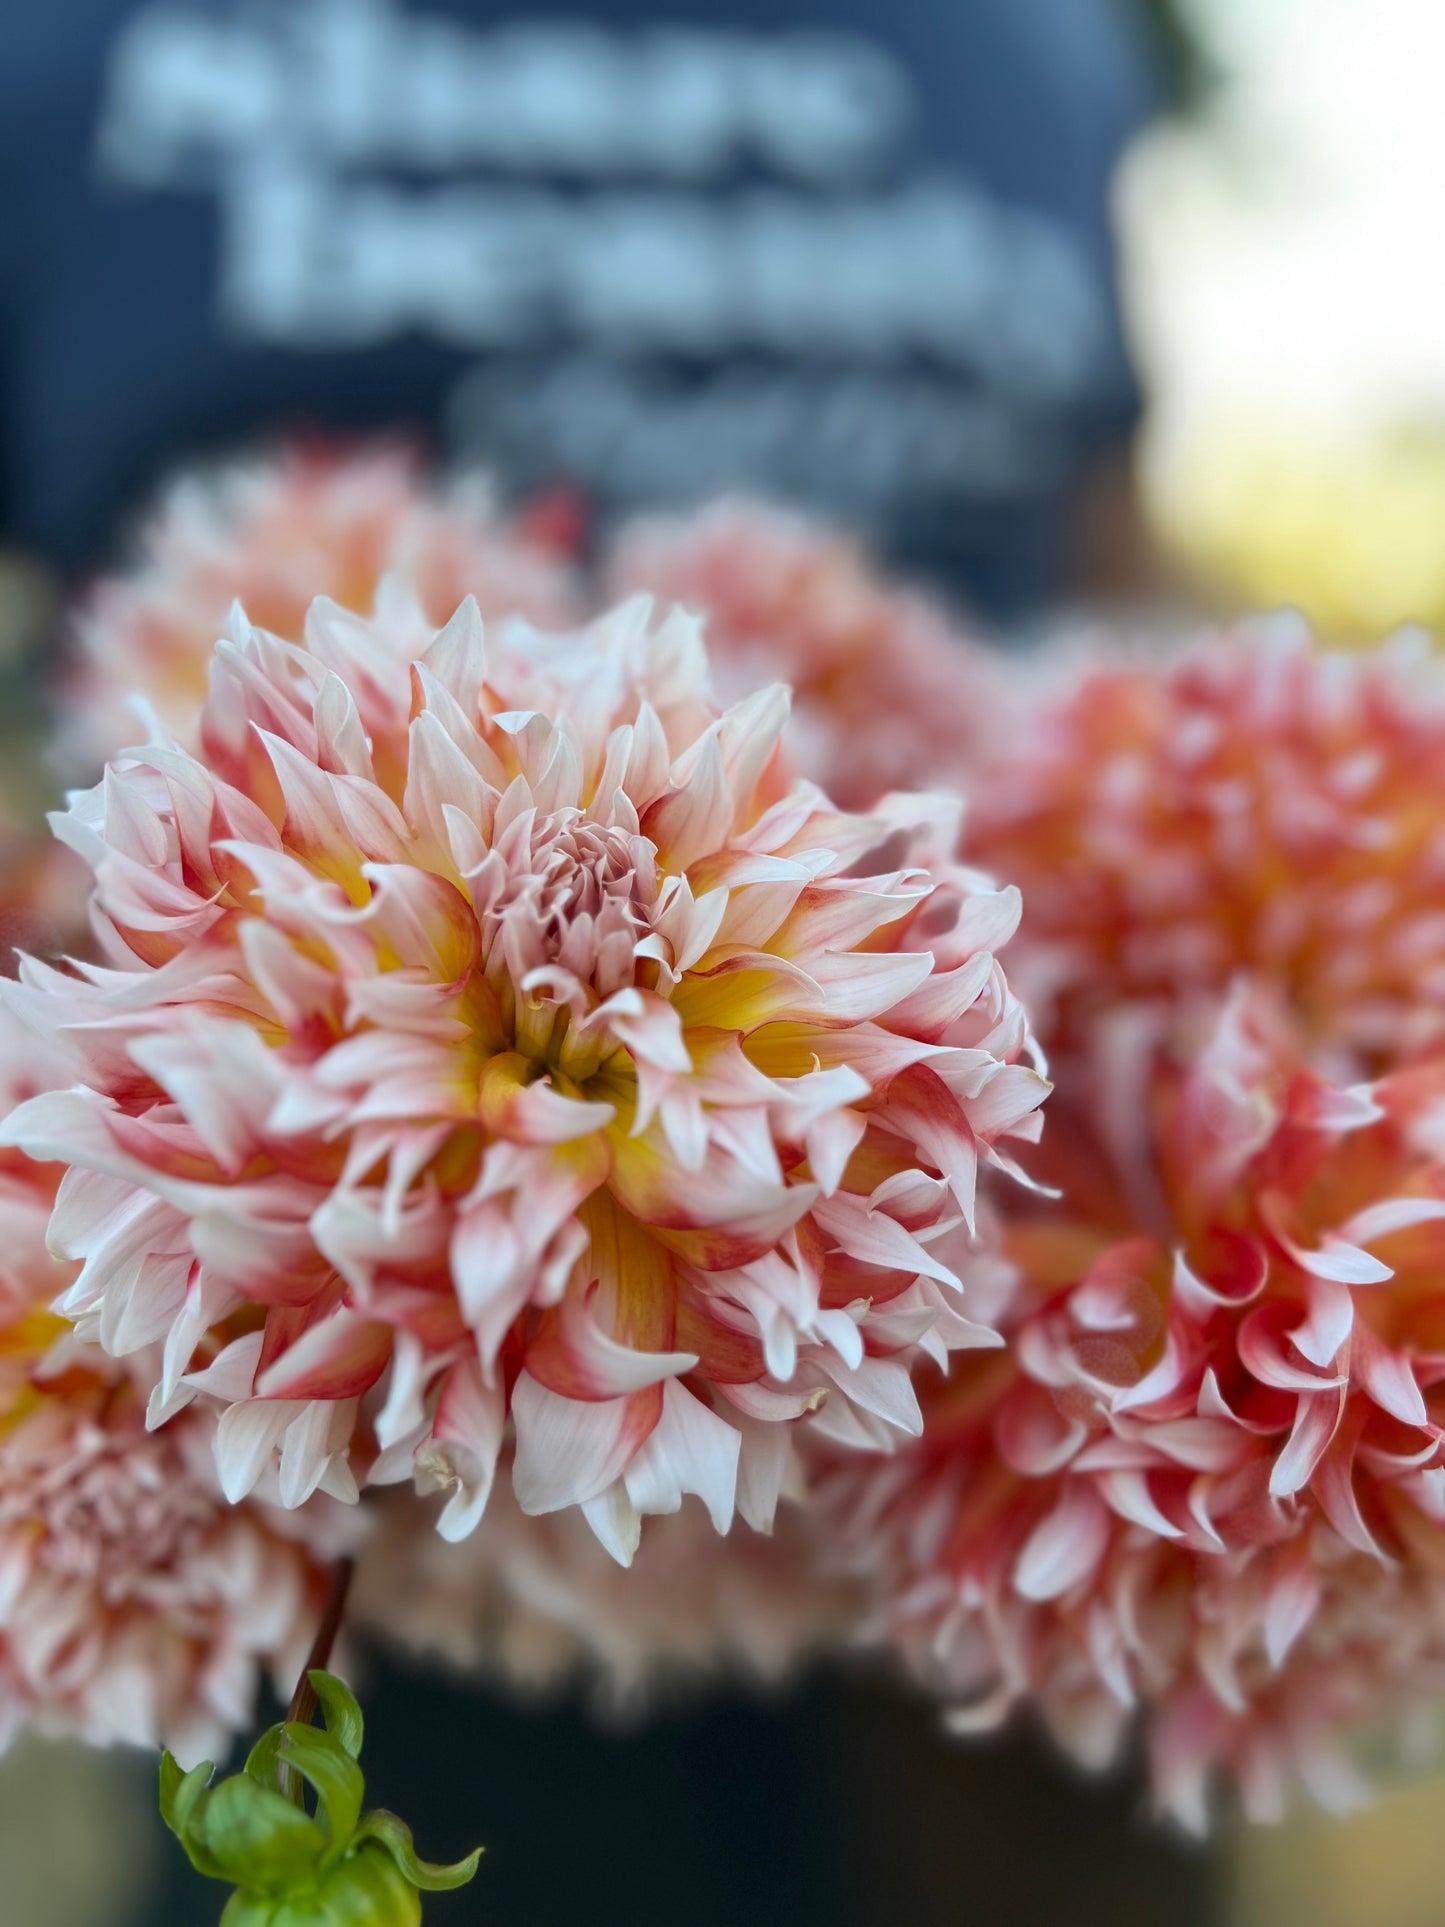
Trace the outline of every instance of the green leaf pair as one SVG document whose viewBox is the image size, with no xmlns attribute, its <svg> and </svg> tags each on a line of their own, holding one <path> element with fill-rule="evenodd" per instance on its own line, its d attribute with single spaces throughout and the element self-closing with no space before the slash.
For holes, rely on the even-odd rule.
<svg viewBox="0 0 1445 1927">
<path fill-rule="evenodd" d="M 211 1787 L 212 1764 L 206 1762 L 185 1774 L 169 1751 L 163 1755 L 160 1772 L 160 1813 L 200 1873 L 235 1885 L 220 1927 L 416 1927 L 421 1919 L 420 1892 L 459 1888 L 475 1875 L 481 1849 L 451 1866 L 436 1866 L 417 1859 L 410 1830 L 397 1816 L 381 1809 L 363 1814 L 364 1780 L 358 1761 L 363 1735 L 362 1711 L 348 1688 L 333 1676 L 317 1669 L 308 1676 L 324 1714 L 325 1731 L 292 1720 L 269 1729 L 253 1748 L 242 1772 Z M 306 1812 L 301 1781 L 315 1794 L 315 1814 Z"/>
</svg>

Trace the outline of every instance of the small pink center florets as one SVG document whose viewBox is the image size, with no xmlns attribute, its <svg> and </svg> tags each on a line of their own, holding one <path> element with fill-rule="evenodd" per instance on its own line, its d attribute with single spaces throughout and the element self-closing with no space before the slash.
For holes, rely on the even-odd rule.
<svg viewBox="0 0 1445 1927">
<path fill-rule="evenodd" d="M 483 968 L 510 1022 L 518 1047 L 536 1056 L 551 1055 L 561 1039 L 553 1033 L 557 1018 L 585 1019 L 600 1003 L 638 981 L 638 946 L 652 928 L 658 897 L 657 853 L 647 837 L 593 822 L 574 809 L 544 815 L 529 811 L 507 827 L 470 885 L 481 936 Z"/>
<path fill-rule="evenodd" d="M 589 822 L 573 811 L 550 818 L 522 820 L 499 842 L 498 853 L 509 868 L 506 883 L 483 919 L 484 938 L 504 927 L 524 947 L 530 968 L 558 962 L 582 978 L 592 977 L 599 964 L 621 960 L 623 938 L 627 948 L 626 972 L 595 986 L 603 996 L 632 979 L 631 949 L 649 928 L 657 894 L 655 851 L 644 837 Z"/>
</svg>

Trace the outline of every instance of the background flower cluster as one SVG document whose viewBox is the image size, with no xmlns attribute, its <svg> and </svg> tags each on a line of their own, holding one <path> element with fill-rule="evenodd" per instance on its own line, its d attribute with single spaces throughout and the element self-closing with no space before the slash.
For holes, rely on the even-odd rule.
<svg viewBox="0 0 1445 1927">
<path fill-rule="evenodd" d="M 1100 646 L 1010 660 L 840 536 L 752 503 L 584 538 L 578 519 L 431 485 L 403 455 L 304 451 L 180 484 L 160 506 L 131 568 L 88 592 L 55 690 L 52 764 L 72 787 L 49 842 L 20 818 L 5 832 L 5 916 L 21 951 L 1 992 L 0 1723 L 172 1746 L 189 1763 L 247 1722 L 262 1669 L 289 1685 L 335 1557 L 358 1557 L 357 1617 L 371 1635 L 527 1680 L 581 1665 L 613 1696 L 732 1663 L 774 1676 L 818 1644 L 867 1645 L 906 1664 L 962 1732 L 1033 1713 L 1091 1767 L 1141 1745 L 1159 1804 L 1203 1829 L 1221 1792 L 1268 1818 L 1299 1788 L 1332 1805 L 1358 1798 L 1363 1734 L 1413 1741 L 1445 1672 L 1445 685 L 1421 647 L 1334 656 L 1282 619 L 1141 659 Z"/>
</svg>

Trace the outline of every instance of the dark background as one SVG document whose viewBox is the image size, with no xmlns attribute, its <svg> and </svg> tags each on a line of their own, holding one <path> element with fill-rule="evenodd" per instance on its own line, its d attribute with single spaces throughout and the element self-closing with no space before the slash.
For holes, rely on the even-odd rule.
<svg viewBox="0 0 1445 1927">
<path fill-rule="evenodd" d="M 1202 1927 L 1220 1918 L 1222 1885 L 1215 1856 L 1150 1824 L 1133 1773 L 1084 1782 L 1034 1736 L 962 1745 L 941 1733 L 937 1711 L 892 1681 L 821 1669 L 783 1695 L 719 1694 L 620 1729 L 591 1720 L 573 1698 L 525 1706 L 421 1674 L 381 1668 L 364 1694 L 368 1800 L 402 1812 L 426 1858 L 450 1859 L 483 1842 L 483 1865 L 470 1888 L 426 1900 L 427 1922 L 592 1923 L 600 1927 L 687 1920 L 694 1927 L 885 1927 L 1038 1927 L 1059 1921 L 1122 1927 Z M 166 1889 L 137 1918 L 160 1927 L 209 1920 L 217 1891 L 174 1855 Z"/>
<path fill-rule="evenodd" d="M 734 486 L 801 497 L 868 530 L 897 559 L 943 577 L 987 609 L 1011 615 L 1068 590 L 1078 497 L 1132 427 L 1137 405 L 1115 303 L 1107 189 L 1119 151 L 1175 84 L 1177 47 L 1142 0 L 498 0 L 64 0 L 63 6 L 6 6 L 0 70 L 0 534 L 72 580 L 112 557 L 130 520 L 175 467 L 268 433 L 407 430 L 445 459 L 488 462 L 514 488 L 574 482 L 605 512 Z M 597 340 L 565 305 L 538 293 L 526 328 L 495 355 L 459 345 L 429 314 L 367 334 L 347 293 L 345 234 L 313 277 L 330 316 L 271 328 L 237 318 L 229 288 L 234 180 L 260 154 L 319 168 L 329 191 L 428 196 L 459 185 L 485 197 L 521 186 L 599 211 L 614 191 L 678 190 L 703 220 L 762 187 L 822 221 L 853 198 L 929 184 L 968 192 L 980 213 L 968 277 L 929 287 L 930 263 L 914 261 L 905 294 L 932 318 L 943 351 L 870 341 L 766 351 L 742 334 L 713 351 L 674 352 L 617 330 Z M 403 155 L 321 153 L 307 114 L 334 79 L 303 37 L 304 22 L 336 15 L 384 19 L 405 45 L 437 18 L 483 37 L 502 24 L 584 19 L 623 54 L 657 25 L 743 34 L 758 49 L 804 31 L 848 31 L 876 50 L 907 93 L 905 121 L 868 164 L 809 179 L 749 150 L 681 188 L 663 172 L 421 165 Z M 558 368 L 579 363 L 636 406 L 631 422 L 575 440 L 537 408 Z M 213 132 L 226 104 L 242 97 L 241 57 L 264 60 L 286 86 L 271 115 L 227 143 Z M 728 395 L 782 396 L 770 433 L 732 445 L 740 411 Z M 1073 301 L 1027 271 L 1039 237 L 1071 264 Z M 681 431 L 649 454 L 660 422 L 710 396 L 724 398 L 701 432 Z M 890 486 L 859 482 L 888 442 Z M 886 400 L 856 420 L 859 392 L 881 385 Z M 363 117 L 385 108 L 385 62 Z M 289 256 L 280 228 L 266 241 L 273 262 Z M 525 249 L 498 274 L 529 275 Z M 164 85 L 154 76 L 165 61 L 186 71 Z"/>
</svg>

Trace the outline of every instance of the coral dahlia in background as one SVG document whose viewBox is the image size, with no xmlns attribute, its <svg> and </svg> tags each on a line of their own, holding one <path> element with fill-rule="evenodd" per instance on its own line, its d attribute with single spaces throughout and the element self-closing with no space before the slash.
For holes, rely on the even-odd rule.
<svg viewBox="0 0 1445 1927">
<path fill-rule="evenodd" d="M 928 1676 L 969 1703 L 965 1724 L 989 1725 L 1020 1704 L 1036 1704 L 1067 1745 L 1092 1764 L 1108 1759 L 1141 1710 L 1158 1796 L 1189 1824 L 1203 1825 L 1211 1770 L 1227 1767 L 1253 1814 L 1272 1816 L 1296 1775 L 1324 1798 L 1354 1789 L 1338 1742 L 1366 1723 L 1401 1720 L 1445 1687 L 1445 1271 L 1445 1060 L 1428 1060 L 1361 1088 L 1333 1087 L 1305 1066 L 1269 998 L 1240 989 L 1200 1050 L 1162 1050 L 1132 1096 L 1144 1121 L 1138 1165 L 1111 1169 L 1096 1118 L 1083 1106 L 1056 1108 L 1049 1130 L 1064 1206 L 1015 1217 L 1000 1234 L 1014 1286 L 1000 1319 L 1008 1347 L 956 1361 L 951 1378 L 924 1387 L 925 1435 L 890 1460 L 832 1467 L 824 1493 L 864 1567 L 886 1572 L 884 1619 Z"/>
<path fill-rule="evenodd" d="M 786 783 L 774 752 L 788 703 L 776 686 L 717 713 L 696 624 L 633 603 L 578 635 L 484 630 L 471 602 L 436 636 L 400 598 L 370 620 L 313 603 L 299 648 L 245 621 L 217 649 L 194 754 L 164 741 L 121 753 L 57 826 L 92 865 L 106 963 L 68 973 L 26 963 L 11 1006 L 67 1056 L 70 1089 L 32 1099 L 4 1125 L 7 1141 L 69 1165 L 50 1231 L 53 1248 L 83 1265 L 65 1308 L 115 1356 L 164 1347 L 150 1415 L 158 1425 L 199 1396 L 222 1409 L 216 1438 L 224 1490 L 239 1500 L 277 1456 L 284 1501 L 412 1476 L 449 1491 L 442 1530 L 460 1537 L 479 1519 L 510 1422 L 517 1498 L 529 1514 L 576 1506 L 619 1559 L 631 1557 L 642 1516 L 701 1495 L 718 1527 L 770 1520 L 801 1416 L 843 1443 L 880 1443 L 918 1427 L 909 1360 L 978 1339 L 932 1241 L 971 1213 L 978 1162 L 1006 1164 L 1001 1143 L 1035 1138 L 1044 1082 L 1028 1061 L 1028 1029 L 993 954 L 1017 921 L 1018 897 L 950 861 L 957 809 L 935 798 L 889 797 L 868 817 L 843 815 L 812 785 Z M 860 876 L 863 859 L 884 842 L 906 868 Z"/>
<path fill-rule="evenodd" d="M 616 595 L 644 591 L 704 615 L 714 673 L 724 694 L 737 697 L 776 677 L 792 685 L 795 703 L 792 750 L 801 768 L 846 806 L 864 808 L 890 789 L 931 783 L 954 788 L 965 783 L 983 753 L 995 754 L 1011 684 L 998 659 L 941 608 L 877 574 L 855 540 L 794 514 L 743 501 L 723 500 L 688 518 L 646 518 L 621 529 L 607 568 L 608 587 Z"/>
<path fill-rule="evenodd" d="M 1027 726 L 1001 748 L 1001 778 L 980 783 L 969 826 L 971 853 L 1020 884 L 1026 911 L 1013 971 L 1051 1048 L 1087 1044 L 1098 1021 L 1122 1007 L 1168 1024 L 1181 1006 L 1208 1008 L 1241 970 L 1259 976 L 1291 1001 L 1312 1054 L 1333 1067 L 1372 1073 L 1443 1035 L 1445 1019 L 1445 679 L 1423 644 L 1404 638 L 1368 654 L 1348 657 L 1315 649 L 1293 618 L 1212 637 L 1171 664 L 1085 671 L 1036 707 Z"/>
<path fill-rule="evenodd" d="M 80 664 L 67 694 L 61 737 L 61 759 L 87 776 L 114 750 L 143 732 L 135 706 L 137 697 L 188 744 L 204 697 L 213 645 L 226 633 L 232 602 L 243 602 L 253 622 L 293 642 L 302 642 L 305 613 L 318 594 L 364 614 L 371 612 L 385 577 L 401 577 L 432 623 L 441 624 L 468 594 L 489 618 L 517 614 L 561 626 L 579 614 L 575 586 L 564 558 L 523 523 L 502 520 L 483 484 L 471 480 L 444 491 L 426 483 L 418 464 L 400 447 L 362 445 L 357 449 L 292 447 L 274 458 L 228 466 L 211 476 L 191 473 L 173 485 L 144 529 L 136 568 L 97 583 L 79 617 Z"/>
<path fill-rule="evenodd" d="M 295 1521 L 254 1503 L 232 1508 L 218 1490 L 211 1456 L 212 1419 L 198 1410 L 158 1435 L 146 1429 L 144 1392 L 96 1347 L 80 1346 L 48 1303 L 76 1273 L 46 1251 L 45 1230 L 60 1172 L 10 1151 L 0 1154 L 0 1745 L 23 1725 L 96 1743 L 168 1744 L 190 1759 L 227 1743 L 252 1717 L 260 1672 L 267 1668 L 285 1689 L 309 1639 L 325 1573 L 288 1533 Z M 9 1102 L 24 1094 L 31 1051 L 8 1022 L 0 1026 L 0 1064 Z"/>
</svg>

